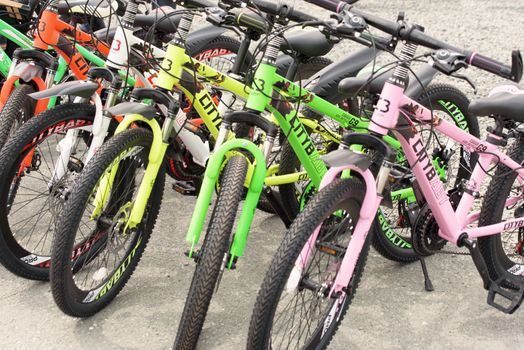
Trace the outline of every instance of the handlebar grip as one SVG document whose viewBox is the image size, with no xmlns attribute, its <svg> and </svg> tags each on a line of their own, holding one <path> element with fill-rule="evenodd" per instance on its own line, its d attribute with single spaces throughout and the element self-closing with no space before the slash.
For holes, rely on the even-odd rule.
<svg viewBox="0 0 524 350">
<path fill-rule="evenodd" d="M 235 22 L 240 25 L 253 29 L 260 32 L 266 32 L 268 28 L 267 21 L 262 17 L 258 15 L 250 13 L 240 12 L 242 13 L 237 14 L 235 18 Z"/>
<path fill-rule="evenodd" d="M 350 5 L 355 3 L 359 0 L 305 0 L 305 1 L 313 4 L 323 8 L 329 11 L 338 13 L 339 12 L 343 9 L 344 9 L 346 5 Z"/>
<path fill-rule="evenodd" d="M 304 1 L 315 5 L 316 5 L 325 9 L 332 12 L 338 12 L 338 7 L 340 2 L 342 1 L 336 0 L 306 0 Z"/>
<path fill-rule="evenodd" d="M 317 18 L 305 13 L 304 12 L 292 9 L 288 18 L 292 21 L 300 23 L 303 22 L 317 21 L 318 20 Z"/>
<path fill-rule="evenodd" d="M 486 71 L 516 82 L 519 82 L 522 77 L 522 59 L 519 51 L 513 51 L 512 56 L 512 66 L 509 66 L 497 61 L 490 58 L 477 53 L 473 53 L 469 56 L 468 61 L 469 64 L 476 67 Z"/>
<path fill-rule="evenodd" d="M 277 2 L 270 1 L 264 0 L 250 0 L 251 4 L 252 3 L 262 11 L 271 15 L 281 15 L 286 14 L 288 19 L 294 22 L 299 22 L 316 21 L 317 18 L 310 15 L 294 9 L 285 4 L 281 4 Z M 287 14 L 281 11 L 287 9 Z"/>
</svg>

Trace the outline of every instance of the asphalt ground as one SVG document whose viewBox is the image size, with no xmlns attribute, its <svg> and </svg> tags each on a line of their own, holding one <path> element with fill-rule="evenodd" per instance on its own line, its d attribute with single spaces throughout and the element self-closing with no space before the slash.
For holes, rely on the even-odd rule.
<svg viewBox="0 0 524 350">
<path fill-rule="evenodd" d="M 160 216 L 150 242 L 136 271 L 124 289 L 111 305 L 98 314 L 86 320 L 73 319 L 61 313 L 54 304 L 48 284 L 23 280 L 0 268 L 0 349 L 169 349 L 173 342 L 195 266 L 182 253 L 188 248 L 184 238 L 195 201 L 193 197 L 184 197 L 171 190 L 168 181 Z M 419 264 L 403 265 L 387 261 L 372 250 L 358 292 L 330 349 L 517 349 L 524 346 L 524 318 L 521 310 L 512 315 L 505 315 L 486 304 L 486 292 L 469 256 L 439 254 L 426 260 L 436 291 L 425 292 Z M 523 46 L 524 0 L 479 1 L 471 0 L 413 0 L 391 1 L 367 0 L 360 3 L 361 8 L 395 20 L 398 10 L 405 10 L 408 19 L 425 26 L 428 33 L 454 44 L 472 49 L 508 63 L 511 50 Z M 198 349 L 244 349 L 252 307 L 266 269 L 285 231 L 278 217 L 257 212 L 249 238 L 245 256 L 241 259 L 237 270 L 225 273 L 219 291 L 213 298 Z M 504 81 L 470 67 L 466 72 L 478 85 L 478 96 L 486 95 L 489 89 Z M 329 56 L 335 60 L 358 46 L 351 43 L 341 43 Z M 474 99 L 472 89 L 462 82 L 447 78 L 438 78 L 463 88 Z M 320 16 L 326 13 L 297 0 L 296 4 L 303 9 Z"/>
</svg>

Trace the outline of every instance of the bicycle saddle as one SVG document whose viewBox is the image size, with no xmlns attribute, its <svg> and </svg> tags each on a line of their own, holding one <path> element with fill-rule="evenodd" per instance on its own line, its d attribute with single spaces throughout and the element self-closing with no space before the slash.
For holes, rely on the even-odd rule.
<svg viewBox="0 0 524 350">
<path fill-rule="evenodd" d="M 95 15 L 98 17 L 106 17 L 111 15 L 109 14 L 115 14 L 118 9 L 118 1 L 102 0 L 70 0 L 66 1 L 61 1 L 58 6 L 58 14 L 63 15 L 70 13 L 87 14 L 91 14 L 96 9 Z"/>
<path fill-rule="evenodd" d="M 286 40 L 284 42 L 281 46 L 281 50 L 286 51 L 292 51 L 307 57 L 315 57 L 322 56 L 330 52 L 334 44 L 326 38 L 326 36 L 317 30 L 298 30 L 284 36 Z"/>
<path fill-rule="evenodd" d="M 482 116 L 497 115 L 504 119 L 510 119 L 519 122 L 524 122 L 524 91 L 517 86 L 513 85 L 502 85 L 493 89 L 487 97 L 475 100 L 470 103 L 469 110 L 473 115 Z"/>
<path fill-rule="evenodd" d="M 153 10 L 147 15 L 143 15 L 139 14 L 136 16 L 135 23 L 135 27 L 152 27 L 154 24 L 156 29 L 161 32 L 167 34 L 175 33 L 177 29 L 182 16 L 182 14 L 173 15 L 169 15 L 169 13 L 174 11 L 173 7 L 165 6 Z"/>
</svg>

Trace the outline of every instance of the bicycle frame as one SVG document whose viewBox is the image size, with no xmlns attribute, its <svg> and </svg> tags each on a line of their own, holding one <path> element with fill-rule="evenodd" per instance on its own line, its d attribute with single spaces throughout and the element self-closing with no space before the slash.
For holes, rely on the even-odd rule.
<svg viewBox="0 0 524 350">
<path fill-rule="evenodd" d="M 115 93 L 113 90 L 111 94 L 107 99 L 106 105 L 103 106 L 102 101 L 98 93 L 94 93 L 90 99 L 96 105 L 96 112 L 93 125 L 85 128 L 93 133 L 93 136 L 83 164 L 87 164 L 102 144 L 107 136 L 112 116 L 104 114 L 104 111 L 113 106 L 116 99 Z M 133 47 L 139 45 L 146 45 L 143 40 L 135 36 L 132 30 L 119 26 L 116 31 L 113 42 L 105 63 L 109 67 L 121 70 L 128 67 L 130 53 Z M 54 181 L 63 177 L 67 170 L 67 163 L 71 154 L 74 150 L 75 141 L 78 136 L 78 132 L 84 128 L 68 130 L 65 137 L 59 142 L 58 147 L 60 151 L 60 155 L 54 169 L 49 186 L 51 188 Z M 160 59 L 164 57 L 165 53 L 163 50 L 151 45 L 150 47 L 155 58 Z M 74 102 L 77 103 L 87 101 L 82 98 L 76 98 Z M 120 71 L 121 76 L 127 75 L 124 72 Z"/>
<path fill-rule="evenodd" d="M 104 55 L 109 55 L 109 47 L 104 43 L 84 32 L 59 19 L 53 1 L 48 8 L 44 10 L 37 29 L 33 42 L 31 46 L 46 51 L 50 47 L 56 51 L 64 62 L 59 67 L 58 74 L 53 75 L 52 79 L 43 80 L 39 73 L 31 76 L 31 80 L 36 86 L 39 91 L 49 88 L 53 83 L 62 79 L 68 67 L 72 70 L 73 74 L 80 80 L 84 80 L 89 67 L 88 61 L 100 66 L 104 64 L 103 60 L 78 44 L 94 44 L 95 48 Z M 8 74 L 7 79 L 0 92 L 0 106 L 4 105 L 21 77 L 20 73 L 17 69 L 18 64 L 13 64 Z M 48 108 L 54 106 L 56 99 L 39 101 L 36 106 L 34 116 Z M 76 47 L 67 37 L 75 38 Z M 25 45 L 28 44 L 24 39 L 19 39 L 20 43 Z M 15 32 L 15 36 L 21 34 L 20 38 L 23 38 L 23 34 Z M 6 27 L 9 32 L 12 28 Z"/>
<path fill-rule="evenodd" d="M 474 193 L 479 193 L 482 183 L 488 175 L 483 169 L 488 169 L 493 165 L 502 164 L 517 172 L 519 181 L 524 183 L 524 171 L 519 164 L 506 155 L 495 145 L 468 134 L 448 121 L 438 118 L 433 120 L 431 111 L 404 95 L 402 87 L 387 82 L 382 92 L 380 102 L 373 115 L 369 129 L 384 136 L 391 129 L 400 128 L 393 132 L 398 139 L 420 187 L 421 191 L 429 206 L 440 229 L 439 236 L 455 244 L 459 243 L 459 238 L 465 234 L 472 239 L 496 234 L 509 230 L 524 226 L 524 220 L 520 218 L 510 219 L 499 223 L 481 227 L 467 227 L 478 219 L 479 212 L 471 212 L 475 198 Z M 460 144 L 469 152 L 477 153 L 479 158 L 456 210 L 452 206 L 442 182 L 437 175 L 423 142 L 413 123 L 413 119 L 423 122 L 432 122 L 434 129 Z M 360 173 L 366 184 L 366 193 L 359 220 L 355 228 L 345 256 L 329 294 L 340 293 L 348 285 L 365 240 L 372 223 L 369 213 L 375 213 L 383 198 L 377 191 L 377 182 L 369 170 L 364 171 L 353 165 L 330 168 L 322 182 L 321 189 L 331 182 L 343 171 L 347 169 Z M 296 263 L 292 273 L 299 276 L 308 260 L 319 232 L 320 226 L 314 231 Z M 514 204 L 523 197 L 523 194 L 507 199 L 506 205 Z M 490 133 L 490 137 L 499 138 Z"/>
<path fill-rule="evenodd" d="M 19 47 L 25 49 L 33 48 L 33 40 L 3 20 L 0 20 L 0 35 L 1 35 L 15 44 Z M 11 58 L 6 54 L 4 50 L 0 49 L 0 72 L 4 77 L 8 78 L 10 72 L 13 67 Z M 97 66 L 101 66 L 104 64 L 104 60 L 100 58 L 90 51 L 76 43 L 75 47 L 87 61 Z M 54 78 L 54 83 L 59 83 L 63 78 L 69 66 L 61 55 L 59 59 L 58 69 Z M 51 98 L 48 107 L 49 108 L 55 105 L 56 98 Z"/>
<path fill-rule="evenodd" d="M 6 22 L 0 19 L 0 35 L 11 41 L 18 46 L 24 48 L 28 48 L 32 47 L 32 40 L 28 37 Z M 10 68 L 12 62 L 10 58 L 3 49 L 0 49 L 0 74 L 7 78 Z"/>
</svg>

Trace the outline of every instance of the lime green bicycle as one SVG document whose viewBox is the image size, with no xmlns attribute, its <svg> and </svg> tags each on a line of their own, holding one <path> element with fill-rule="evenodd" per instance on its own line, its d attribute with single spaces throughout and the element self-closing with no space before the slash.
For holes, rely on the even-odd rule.
<svg viewBox="0 0 524 350">
<path fill-rule="evenodd" d="M 158 213 L 164 187 L 164 158 L 176 139 L 181 139 L 184 148 L 195 144 L 206 145 L 207 141 L 198 130 L 198 126 L 186 118 L 177 101 L 168 92 L 176 88 L 190 101 L 213 139 L 217 138 L 221 120 L 219 108 L 210 92 L 201 80 L 230 92 L 242 99 L 247 99 L 250 89 L 239 81 L 224 75 L 211 66 L 195 60 L 186 53 L 185 45 L 193 15 L 188 13 L 181 21 L 173 44 L 168 46 L 161 70 L 155 82 L 156 89 L 136 89 L 131 96 L 134 101 L 125 102 L 108 110 L 113 115 L 126 115 L 116 130 L 116 135 L 100 148 L 79 176 L 61 215 L 62 219 L 57 226 L 58 232 L 52 249 L 51 260 L 51 269 L 53 292 L 55 299 L 64 312 L 76 316 L 87 316 L 96 312 L 107 304 L 117 294 L 131 274 L 147 242 Z M 120 255 L 114 261 L 114 268 L 108 269 L 99 265 L 99 260 L 104 260 L 106 255 L 99 253 L 109 246 Z M 232 71 L 241 71 L 246 68 L 239 64 L 244 60 L 238 59 Z M 90 285 L 79 287 L 75 283 L 83 285 L 82 276 L 89 276 Z M 129 218 L 124 227 L 116 223 L 124 217 Z M 197 82 L 194 78 L 194 70 L 199 77 Z M 153 101 L 155 105 L 140 102 Z M 119 237 L 112 234 L 120 231 Z"/>
</svg>

